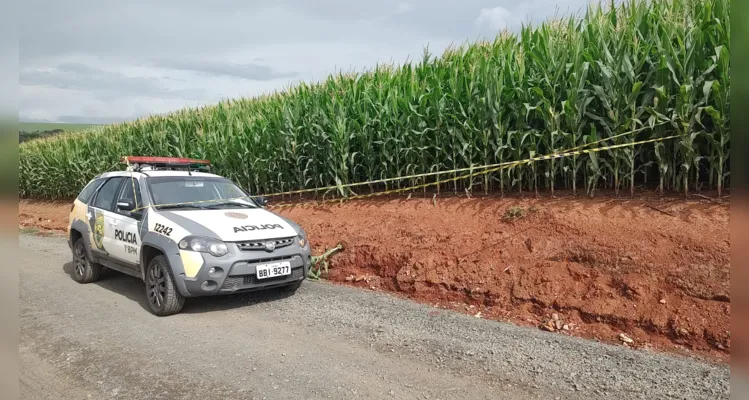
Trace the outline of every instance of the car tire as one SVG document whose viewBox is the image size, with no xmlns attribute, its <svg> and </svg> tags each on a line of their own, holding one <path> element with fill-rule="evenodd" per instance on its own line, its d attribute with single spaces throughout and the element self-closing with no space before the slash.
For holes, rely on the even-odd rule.
<svg viewBox="0 0 749 400">
<path fill-rule="evenodd" d="M 299 281 L 282 287 L 283 291 L 288 292 L 296 292 L 302 284 L 303 280 L 301 280 Z"/>
<path fill-rule="evenodd" d="M 100 278 L 101 274 L 102 266 L 91 261 L 88 256 L 84 239 L 79 237 L 74 244 L 73 249 L 73 254 L 74 268 L 71 275 L 76 282 L 83 284 L 94 282 Z"/>
<path fill-rule="evenodd" d="M 185 297 L 180 294 L 175 284 L 172 272 L 166 257 L 162 255 L 158 255 L 149 262 L 146 272 L 146 277 L 145 281 L 147 302 L 150 310 L 154 315 L 161 316 L 166 316 L 179 313 L 183 308 L 185 301 Z"/>
</svg>

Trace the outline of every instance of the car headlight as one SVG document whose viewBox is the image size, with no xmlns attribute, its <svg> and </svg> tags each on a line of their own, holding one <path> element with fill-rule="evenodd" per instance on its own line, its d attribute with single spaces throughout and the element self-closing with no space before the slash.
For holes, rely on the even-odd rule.
<svg viewBox="0 0 749 400">
<path fill-rule="evenodd" d="M 299 246 L 303 248 L 305 248 L 306 247 L 308 243 L 305 231 L 301 229 L 300 230 L 297 237 Z"/>
<path fill-rule="evenodd" d="M 208 253 L 216 257 L 220 257 L 228 253 L 228 248 L 226 244 L 220 240 L 204 237 L 197 237 L 193 236 L 182 239 L 179 243 L 179 248 L 183 250 L 190 250 L 198 252 Z"/>
</svg>

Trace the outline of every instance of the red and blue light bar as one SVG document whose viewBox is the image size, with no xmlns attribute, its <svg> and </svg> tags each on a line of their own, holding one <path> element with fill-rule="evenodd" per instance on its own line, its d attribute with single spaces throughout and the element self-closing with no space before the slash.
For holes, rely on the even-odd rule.
<svg viewBox="0 0 749 400">
<path fill-rule="evenodd" d="M 162 157 L 140 156 L 124 156 L 120 159 L 122 163 L 140 164 L 183 165 L 193 165 L 197 164 L 204 165 L 210 165 L 210 160 L 175 157 Z"/>
</svg>

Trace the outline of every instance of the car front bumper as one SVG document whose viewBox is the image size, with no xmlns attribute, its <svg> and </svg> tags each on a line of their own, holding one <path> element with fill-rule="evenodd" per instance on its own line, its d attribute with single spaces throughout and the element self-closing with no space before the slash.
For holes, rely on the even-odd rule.
<svg viewBox="0 0 749 400">
<path fill-rule="evenodd" d="M 311 263 L 311 256 L 309 245 L 303 248 L 295 242 L 293 245 L 267 252 L 263 250 L 241 250 L 236 244 L 228 243 L 230 252 L 226 255 L 218 258 L 206 253 L 201 253 L 203 263 L 195 277 L 191 277 L 181 274 L 176 278 L 184 284 L 184 296 L 189 297 L 207 296 L 237 293 L 266 289 L 292 284 L 306 279 Z M 282 261 L 289 262 L 291 269 L 290 274 L 271 278 L 258 279 L 256 273 L 256 266 L 264 264 L 273 263 Z M 213 267 L 215 274 L 209 274 Z"/>
</svg>

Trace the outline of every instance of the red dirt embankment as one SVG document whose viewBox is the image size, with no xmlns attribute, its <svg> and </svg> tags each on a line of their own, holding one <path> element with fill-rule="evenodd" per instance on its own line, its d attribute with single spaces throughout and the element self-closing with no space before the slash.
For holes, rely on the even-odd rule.
<svg viewBox="0 0 749 400">
<path fill-rule="evenodd" d="M 438 199 L 436 205 L 429 199 L 352 201 L 342 205 L 306 206 L 279 209 L 279 213 L 300 223 L 308 233 L 316 255 L 342 242 L 344 250 L 331 257 L 328 279 L 345 284 L 393 292 L 423 302 L 488 318 L 535 326 L 545 330 L 631 346 L 696 354 L 720 361 L 730 361 L 730 315 L 729 206 L 704 200 L 680 200 L 557 197 L 551 198 L 510 198 Z M 69 204 L 20 202 L 20 224 L 59 230 L 66 226 Z"/>
</svg>

